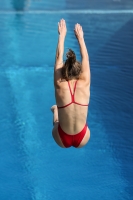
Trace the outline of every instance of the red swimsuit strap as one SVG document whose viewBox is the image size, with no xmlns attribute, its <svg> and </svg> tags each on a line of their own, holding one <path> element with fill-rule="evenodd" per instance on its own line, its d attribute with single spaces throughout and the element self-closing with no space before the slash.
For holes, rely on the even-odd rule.
<svg viewBox="0 0 133 200">
<path fill-rule="evenodd" d="M 76 89 L 77 81 L 79 80 L 76 80 L 75 83 L 74 87 L 74 91 L 72 95 L 72 91 L 70 86 L 70 82 L 68 81 L 69 90 L 71 95 L 71 102 L 68 104 L 64 106 L 58 107 L 60 110 L 60 108 L 64 108 L 72 104 L 73 103 L 78 104 L 76 105 L 87 106 L 89 105 L 84 105 L 77 102 L 75 102 L 74 97 L 74 96 Z"/>
<path fill-rule="evenodd" d="M 74 97 L 75 92 L 78 79 L 76 82 L 75 80 L 74 91 L 72 95 L 72 92 L 69 81 L 68 80 L 68 84 L 71 96 L 72 100 L 72 102 L 70 103 L 75 102 Z"/>
</svg>

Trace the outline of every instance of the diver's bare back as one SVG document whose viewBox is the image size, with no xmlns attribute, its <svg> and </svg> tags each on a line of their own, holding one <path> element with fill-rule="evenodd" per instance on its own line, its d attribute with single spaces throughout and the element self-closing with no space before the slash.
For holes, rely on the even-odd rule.
<svg viewBox="0 0 133 200">
<path fill-rule="evenodd" d="M 90 94 L 90 85 L 88 81 L 87 84 L 84 80 L 80 80 L 80 78 L 77 83 L 75 92 L 74 96 L 75 102 L 76 102 L 80 104 L 76 104 L 74 103 L 62 109 L 58 109 L 58 113 L 60 124 L 64 131 L 70 134 L 75 134 L 79 132 L 83 127 L 86 122 L 87 115 L 88 111 L 88 106 L 83 106 L 83 105 L 87 105 L 89 104 Z M 56 101 L 58 106 L 60 107 L 61 106 L 69 104 L 71 101 L 71 94 L 68 86 L 68 82 L 66 81 L 60 81 L 59 87 L 55 88 Z M 76 80 L 72 80 L 70 81 L 69 81 L 72 92 L 72 95 L 74 92 L 74 85 Z M 82 105 L 78 105 L 81 104 L 83 104 Z"/>
</svg>

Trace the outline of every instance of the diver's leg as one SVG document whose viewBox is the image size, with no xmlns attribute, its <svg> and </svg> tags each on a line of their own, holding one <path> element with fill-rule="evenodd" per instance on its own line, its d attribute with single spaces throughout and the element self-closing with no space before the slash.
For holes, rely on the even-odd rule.
<svg viewBox="0 0 133 200">
<path fill-rule="evenodd" d="M 51 108 L 51 110 L 53 113 L 53 125 L 55 125 L 58 121 L 59 123 L 58 116 L 58 110 L 57 105 L 53 105 Z"/>
<path fill-rule="evenodd" d="M 64 148 L 64 146 L 59 135 L 58 130 L 59 119 L 58 118 L 58 109 L 56 105 L 54 105 L 51 107 L 51 111 L 53 112 L 53 127 L 54 125 L 52 132 L 53 137 L 55 141 L 59 146 Z"/>
</svg>

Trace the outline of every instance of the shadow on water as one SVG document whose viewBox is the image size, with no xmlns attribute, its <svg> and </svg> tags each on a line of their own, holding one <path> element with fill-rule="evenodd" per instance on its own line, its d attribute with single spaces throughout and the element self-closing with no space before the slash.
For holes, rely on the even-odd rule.
<svg viewBox="0 0 133 200">
<path fill-rule="evenodd" d="M 133 46 L 131 45 L 133 42 L 133 16 L 131 19 L 124 24 L 123 25 L 121 28 L 114 32 L 114 33 L 104 46 L 100 50 L 97 55 L 96 59 L 98 59 L 100 65 L 102 64 L 113 66 L 117 66 L 124 67 L 123 70 L 127 71 L 127 67 L 130 66 L 132 66 L 133 62 Z M 133 68 L 130 68 L 130 70 L 133 70 Z"/>
<path fill-rule="evenodd" d="M 133 140 L 132 134 L 133 130 L 132 116 L 133 112 L 133 103 L 132 99 L 133 95 L 131 88 L 133 88 L 133 81 L 132 77 L 133 71 L 133 45 L 132 47 L 133 39 L 133 18 L 132 18 L 127 22 L 117 31 L 112 35 L 110 39 L 101 49 L 97 55 L 96 59 L 100 61 L 97 65 L 107 67 L 105 66 L 110 66 L 107 71 L 100 74 L 99 83 L 98 84 L 102 87 L 99 92 L 106 93 L 106 97 L 100 107 L 102 112 L 104 112 L 103 116 L 103 120 L 108 131 L 108 136 L 114 144 L 112 146 L 115 158 L 121 163 L 122 175 L 127 181 L 128 185 L 126 189 L 127 193 L 131 196 L 133 195 L 132 184 L 133 186 L 133 174 L 131 168 L 132 164 L 133 166 L 132 153 L 131 155 Z M 111 66 L 118 66 L 118 68 L 114 70 Z M 111 121 L 112 123 L 112 131 L 111 128 Z M 109 115 L 107 117 L 106 111 Z M 101 80 L 104 80 L 104 84 Z"/>
<path fill-rule="evenodd" d="M 90 1 L 86 0 L 79 1 L 75 0 L 72 1 L 70 0 L 65 1 L 67 2 L 67 8 L 70 9 L 100 9 L 104 10 L 111 9 L 131 9 L 133 5 L 133 1 L 131 0 L 123 0 L 121 3 L 121 0 L 112 0 L 114 1 L 106 0 L 88 0 Z"/>
<path fill-rule="evenodd" d="M 12 4 L 13 8 L 17 11 L 22 11 L 28 8 L 30 3 L 30 0 L 12 0 Z"/>
</svg>

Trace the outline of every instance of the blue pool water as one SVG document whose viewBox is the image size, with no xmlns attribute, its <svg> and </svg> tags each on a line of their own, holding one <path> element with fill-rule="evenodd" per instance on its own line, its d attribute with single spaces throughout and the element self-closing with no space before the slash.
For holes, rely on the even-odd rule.
<svg viewBox="0 0 133 200">
<path fill-rule="evenodd" d="M 129 0 L 118 1 L 92 0 L 75 1 L 65 0 L 60 1 L 44 0 L 5 0 L 4 2 L 0 0 L 0 200 L 101 200 L 133 200 L 133 142 L 133 74 L 133 1 Z M 52 125 L 52 114 L 49 108 L 55 103 L 53 81 L 53 69 L 56 45 L 58 36 L 57 31 L 57 23 L 61 17 L 66 19 L 68 31 L 65 44 L 65 53 L 70 46 L 76 53 L 80 60 L 79 49 L 73 33 L 74 24 L 78 22 L 82 24 L 85 34 L 85 39 L 90 56 L 91 70 L 91 95 L 88 118 L 87 121 L 91 131 L 91 140 L 84 148 L 80 149 L 71 148 L 67 149 L 63 149 L 58 147 L 53 140 L 51 135 Z"/>
</svg>

